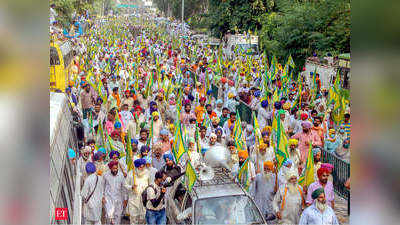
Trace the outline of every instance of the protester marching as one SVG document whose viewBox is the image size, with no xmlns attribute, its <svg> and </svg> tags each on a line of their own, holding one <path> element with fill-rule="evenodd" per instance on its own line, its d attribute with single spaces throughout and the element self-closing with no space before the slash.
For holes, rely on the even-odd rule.
<svg viewBox="0 0 400 225">
<path fill-rule="evenodd" d="M 257 57 L 235 49 L 234 57 L 227 57 L 222 47 L 214 48 L 197 42 L 191 38 L 191 31 L 176 21 L 157 19 L 150 20 L 139 17 L 108 17 L 106 21 L 94 20 L 84 35 L 74 38 L 82 50 L 74 57 L 73 62 L 77 69 L 70 77 L 66 90 L 71 106 L 80 117 L 84 128 L 84 142 L 77 157 L 80 162 L 82 177 L 83 218 L 85 224 L 120 224 L 122 220 L 127 220 L 132 224 L 167 224 L 168 209 L 166 205 L 170 198 L 169 189 L 182 177 L 189 181 L 188 190 L 197 181 L 194 175 L 204 163 L 204 153 L 216 146 L 223 146 L 231 152 L 230 172 L 253 199 L 262 214 L 269 224 L 339 224 L 335 211 L 334 177 L 332 177 L 333 165 L 321 161 L 321 152 L 327 152 L 340 159 L 348 159 L 350 152 L 350 133 L 351 127 L 349 99 L 341 95 L 341 76 L 336 76 L 328 90 L 323 88 L 318 82 L 318 71 L 312 72 L 312 83 L 306 83 L 302 73 L 295 73 L 296 66 L 289 54 L 286 64 L 280 64 L 274 56 L 267 57 L 266 52 Z M 251 120 L 244 120 L 238 105 L 244 104 L 252 109 Z"/>
</svg>

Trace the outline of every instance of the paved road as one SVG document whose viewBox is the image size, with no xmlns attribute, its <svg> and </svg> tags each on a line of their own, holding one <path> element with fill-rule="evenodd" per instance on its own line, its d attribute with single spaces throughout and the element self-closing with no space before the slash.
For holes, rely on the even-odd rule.
<svg viewBox="0 0 400 225">
<path fill-rule="evenodd" d="M 349 224 L 349 220 L 347 200 L 335 194 L 335 212 L 337 216 L 340 223 L 341 224 Z"/>
</svg>

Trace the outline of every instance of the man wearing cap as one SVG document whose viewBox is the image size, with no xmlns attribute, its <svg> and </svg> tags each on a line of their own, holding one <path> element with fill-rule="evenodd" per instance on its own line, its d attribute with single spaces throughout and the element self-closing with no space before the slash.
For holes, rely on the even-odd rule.
<svg viewBox="0 0 400 225">
<path fill-rule="evenodd" d="M 278 188 L 277 179 L 276 174 L 272 171 L 274 171 L 274 165 L 272 161 L 263 161 L 263 168 L 262 173 L 259 173 L 256 175 L 254 187 L 255 191 L 254 195 L 254 199 L 262 214 L 267 218 L 273 218 L 269 215 L 273 213 L 272 206 L 272 202 L 275 194 Z"/>
<path fill-rule="evenodd" d="M 279 186 L 279 189 L 273 200 L 273 208 L 279 223 L 282 224 L 298 224 L 300 217 L 302 209 L 305 206 L 302 188 L 298 185 L 297 176 L 297 171 L 289 171 L 286 175 L 286 179 L 287 183 Z"/>
<path fill-rule="evenodd" d="M 312 199 L 312 194 L 315 190 L 319 188 L 323 188 L 324 190 L 326 201 L 328 206 L 329 205 L 333 210 L 334 208 L 334 193 L 333 184 L 332 182 L 328 180 L 330 173 L 329 169 L 325 167 L 322 167 L 317 170 L 318 180 L 308 186 L 307 197 L 306 201 L 307 205 L 311 205 L 314 201 L 313 197 Z"/>
<path fill-rule="evenodd" d="M 83 185 L 81 192 L 82 199 L 84 204 L 83 205 L 83 212 L 84 224 L 88 224 L 97 225 L 101 224 L 102 203 L 104 188 L 104 181 L 102 176 L 98 176 L 95 172 L 96 172 L 96 166 L 92 162 L 88 162 L 85 166 L 85 169 L 88 176 Z"/>
<path fill-rule="evenodd" d="M 326 202 L 325 194 L 323 188 L 318 188 L 311 193 L 311 196 L 313 200 L 314 201 L 312 205 L 305 209 L 302 214 L 299 221 L 299 225 L 311 225 L 320 224 L 335 225 L 339 225 L 339 222 L 336 215 L 334 211 Z"/>
<path fill-rule="evenodd" d="M 104 195 L 106 218 L 108 223 L 115 224 L 120 224 L 121 218 L 122 213 L 127 204 L 127 195 L 125 187 L 124 188 L 125 180 L 124 176 L 119 170 L 119 162 L 114 160 L 108 163 L 109 171 L 106 172 L 104 176 Z"/>
<path fill-rule="evenodd" d="M 125 187 L 128 193 L 128 210 L 130 217 L 130 224 L 145 224 L 145 209 L 142 203 L 141 198 L 141 194 L 149 184 L 150 180 L 149 175 L 145 166 L 146 162 L 145 158 L 136 159 L 134 162 L 134 167 L 133 171 L 129 171 L 127 178 L 125 180 Z"/>
<path fill-rule="evenodd" d="M 301 160 L 303 164 L 305 164 L 307 157 L 309 146 L 311 142 L 313 147 L 321 146 L 322 144 L 320 138 L 316 133 L 312 132 L 311 131 L 311 126 L 312 126 L 311 122 L 307 121 L 304 121 L 301 123 L 302 127 L 302 131 L 297 133 L 290 138 L 299 140 L 299 148 L 301 156 Z"/>
</svg>

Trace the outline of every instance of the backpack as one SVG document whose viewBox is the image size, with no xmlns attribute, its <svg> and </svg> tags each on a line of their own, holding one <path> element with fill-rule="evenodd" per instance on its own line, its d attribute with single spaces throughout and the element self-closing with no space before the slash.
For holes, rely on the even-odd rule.
<svg viewBox="0 0 400 225">
<path fill-rule="evenodd" d="M 147 190 L 149 187 L 153 188 L 156 193 L 157 193 L 157 191 L 154 187 L 153 185 L 150 185 L 146 187 L 144 191 L 143 191 L 141 195 L 142 199 L 143 206 L 146 207 L 147 201 Z"/>
</svg>

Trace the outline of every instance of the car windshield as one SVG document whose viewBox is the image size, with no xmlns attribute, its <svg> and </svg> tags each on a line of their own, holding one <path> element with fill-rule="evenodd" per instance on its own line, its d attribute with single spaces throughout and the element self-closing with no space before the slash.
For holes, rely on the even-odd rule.
<svg viewBox="0 0 400 225">
<path fill-rule="evenodd" d="M 240 195 L 236 196 L 228 196 L 212 198 L 202 199 L 196 201 L 195 206 L 195 212 L 194 216 L 195 220 L 195 224 L 262 224 L 263 222 L 262 217 L 256 207 L 254 203 L 250 200 L 248 196 L 244 195 Z"/>
</svg>

